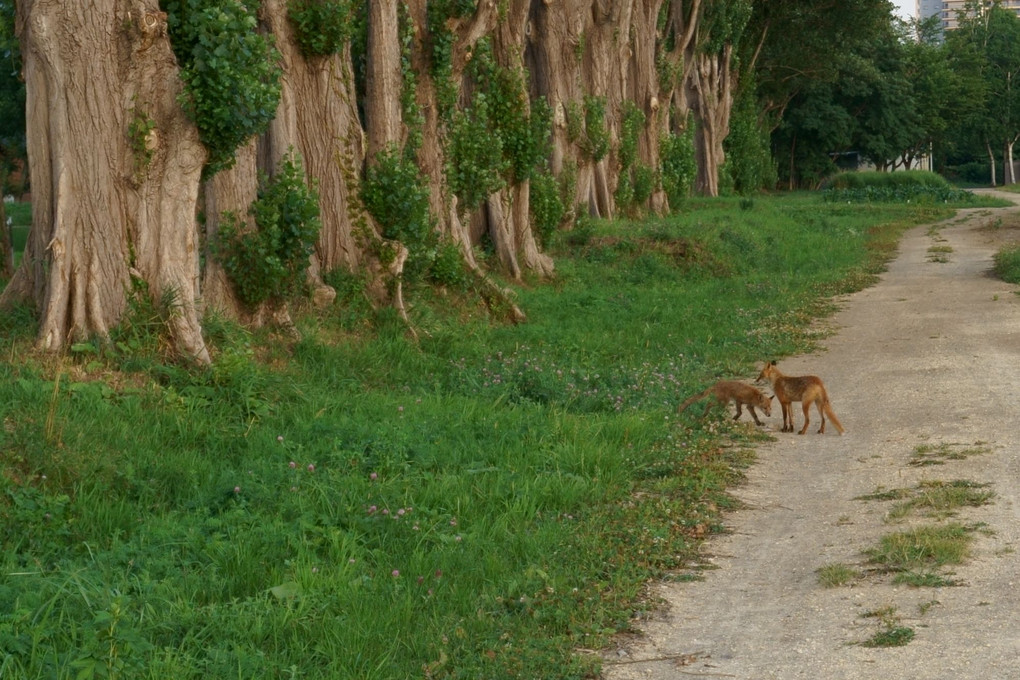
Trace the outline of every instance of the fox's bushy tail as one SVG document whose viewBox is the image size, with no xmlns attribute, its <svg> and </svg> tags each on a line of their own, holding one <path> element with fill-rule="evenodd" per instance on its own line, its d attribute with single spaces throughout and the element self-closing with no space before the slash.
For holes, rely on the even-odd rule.
<svg viewBox="0 0 1020 680">
<path fill-rule="evenodd" d="M 825 413 L 841 435 L 845 433 L 845 428 L 844 428 L 832 409 L 831 404 L 826 394 L 824 397 L 823 405 Z"/>
<path fill-rule="evenodd" d="M 678 414 L 686 410 L 689 406 L 710 394 L 712 390 L 712 387 L 710 387 L 702 392 L 701 392 L 690 397 L 686 400 L 678 407 L 677 412 Z"/>
</svg>

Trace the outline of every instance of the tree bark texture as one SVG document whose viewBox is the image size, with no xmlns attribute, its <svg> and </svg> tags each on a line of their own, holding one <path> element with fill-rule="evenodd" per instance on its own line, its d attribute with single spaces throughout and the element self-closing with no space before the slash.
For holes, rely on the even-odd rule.
<svg viewBox="0 0 1020 680">
<path fill-rule="evenodd" d="M 528 92 L 522 107 L 543 96 L 553 110 L 549 167 L 563 182 L 565 208 L 611 218 L 624 171 L 620 153 L 625 109 L 632 105 L 645 114 L 633 160 L 653 171 L 660 167 L 659 144 L 665 133 L 682 129 L 691 110 L 697 121 L 698 190 L 715 195 L 732 97 L 731 47 L 706 55 L 698 28 L 703 0 L 480 0 L 469 15 L 449 18 L 443 26 L 429 26 L 428 1 L 368 2 L 365 97 L 358 102 L 350 47 L 333 56 L 305 57 L 296 44 L 285 0 L 263 0 L 260 11 L 263 28 L 273 35 L 283 64 L 282 94 L 276 120 L 256 144 L 240 150 L 236 167 L 201 187 L 209 242 L 225 209 L 246 220 L 260 170 L 270 175 L 290 148 L 296 149 L 319 193 L 322 228 L 309 271 L 344 269 L 400 278 L 377 261 L 381 233 L 362 210 L 358 192 L 366 160 L 390 144 L 402 149 L 414 133 L 417 166 L 430 190 L 430 208 L 441 234 L 459 244 L 468 267 L 485 278 L 473 253 L 486 237 L 493 242 L 502 269 L 515 279 L 527 272 L 551 276 L 554 262 L 538 248 L 530 218 L 531 191 L 526 180 L 497 190 L 471 215 L 460 209 L 446 178 L 448 129 L 439 92 L 452 86 L 460 107 L 471 91 L 466 69 L 480 41 L 490 40 L 497 66 L 525 74 Z M 0 304 L 27 298 L 41 310 L 40 347 L 58 350 L 74 337 L 108 334 L 124 313 L 133 280 L 144 281 L 156 297 L 171 292 L 176 303 L 171 330 L 186 354 L 208 361 L 198 322 L 199 277 L 208 306 L 237 311 L 226 280 L 211 257 L 201 273 L 195 217 L 205 152 L 178 102 L 182 86 L 157 0 L 94 0 L 88 4 L 40 0 L 26 0 L 17 6 L 28 93 L 28 144 L 33 190 L 33 225 L 23 263 L 0 298 Z M 597 153 L 576 130 L 587 100 L 604 104 L 604 119 L 598 122 L 608 139 L 608 149 Z M 413 72 L 418 120 L 405 121 L 401 103 L 406 68 Z M 432 50 L 438 29 L 449 35 L 450 70 L 436 72 Z M 658 212 L 669 209 L 659 188 L 643 207 Z"/>
<path fill-rule="evenodd" d="M 723 142 L 729 131 L 729 120 L 732 101 L 732 75 L 731 70 L 732 46 L 726 46 L 721 54 L 698 54 L 688 82 L 689 97 L 692 103 L 697 123 L 695 145 L 698 172 L 695 188 L 698 193 L 707 196 L 717 196 L 719 192 L 719 172 L 725 160 Z"/>
<path fill-rule="evenodd" d="M 166 34 L 166 18 L 155 0 L 97 0 L 87 3 L 26 0 L 17 4 L 27 95 L 27 142 L 33 192 L 33 223 L 22 266 L 0 300 L 0 304 L 21 298 L 33 301 L 42 313 L 38 344 L 42 349 L 59 350 L 75 339 L 93 336 L 106 337 L 125 311 L 133 278 L 145 283 L 155 299 L 174 298 L 170 327 L 180 349 L 201 363 L 210 360 L 201 335 L 195 301 L 198 291 L 198 254 L 194 221 L 199 176 L 206 156 L 195 129 L 176 102 L 181 88 L 176 65 Z"/>
</svg>

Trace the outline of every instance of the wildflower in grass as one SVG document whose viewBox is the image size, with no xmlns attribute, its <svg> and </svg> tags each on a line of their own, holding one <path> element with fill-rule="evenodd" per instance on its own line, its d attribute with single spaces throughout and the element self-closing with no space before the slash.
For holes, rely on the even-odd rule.
<svg viewBox="0 0 1020 680">
<path fill-rule="evenodd" d="M 284 441 L 284 437 L 282 435 L 278 435 L 277 437 L 277 441 L 279 442 L 283 442 Z"/>
<path fill-rule="evenodd" d="M 455 517 L 450 519 L 450 526 L 457 526 L 457 520 Z"/>
<path fill-rule="evenodd" d="M 235 486 L 234 488 L 234 492 L 235 494 L 239 494 L 241 490 L 239 486 Z"/>
<path fill-rule="evenodd" d="M 289 466 L 291 469 L 295 469 L 297 465 L 295 461 L 291 461 L 289 462 Z"/>
<path fill-rule="evenodd" d="M 399 570 L 395 569 L 391 572 L 391 574 L 394 578 L 398 578 L 400 575 L 400 574 Z"/>
<path fill-rule="evenodd" d="M 372 472 L 369 476 L 372 481 L 376 480 L 378 476 L 376 472 Z"/>
<path fill-rule="evenodd" d="M 307 467 L 307 468 L 309 472 L 313 472 L 315 471 L 315 467 L 314 464 L 309 464 Z"/>
<path fill-rule="evenodd" d="M 400 412 L 402 413 L 404 409 L 405 408 L 401 405 L 402 406 L 398 406 L 398 412 Z"/>
<path fill-rule="evenodd" d="M 377 506 L 375 505 L 371 505 L 368 509 L 368 514 L 374 514 L 377 510 Z"/>
</svg>

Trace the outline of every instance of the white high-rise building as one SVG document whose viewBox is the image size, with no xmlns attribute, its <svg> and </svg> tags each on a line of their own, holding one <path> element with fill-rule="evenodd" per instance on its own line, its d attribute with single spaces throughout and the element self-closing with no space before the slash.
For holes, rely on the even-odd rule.
<svg viewBox="0 0 1020 680">
<path fill-rule="evenodd" d="M 940 17 L 943 29 L 948 30 L 956 28 L 958 24 L 957 18 L 959 12 L 965 9 L 968 0 L 917 0 L 918 6 L 918 16 L 922 20 L 931 16 L 936 16 Z M 1020 0 L 1000 0 L 999 4 L 1004 8 L 1014 10 L 1020 17 Z M 985 4 L 989 6 L 992 4 L 991 0 L 986 0 Z"/>
</svg>

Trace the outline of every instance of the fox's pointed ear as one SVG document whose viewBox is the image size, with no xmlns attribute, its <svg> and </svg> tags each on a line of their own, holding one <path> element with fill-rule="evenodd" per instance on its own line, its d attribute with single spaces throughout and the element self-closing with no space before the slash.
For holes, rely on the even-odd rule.
<svg viewBox="0 0 1020 680">
<path fill-rule="evenodd" d="M 776 360 L 770 360 L 772 361 L 768 362 L 768 365 L 774 366 L 777 364 Z"/>
</svg>

